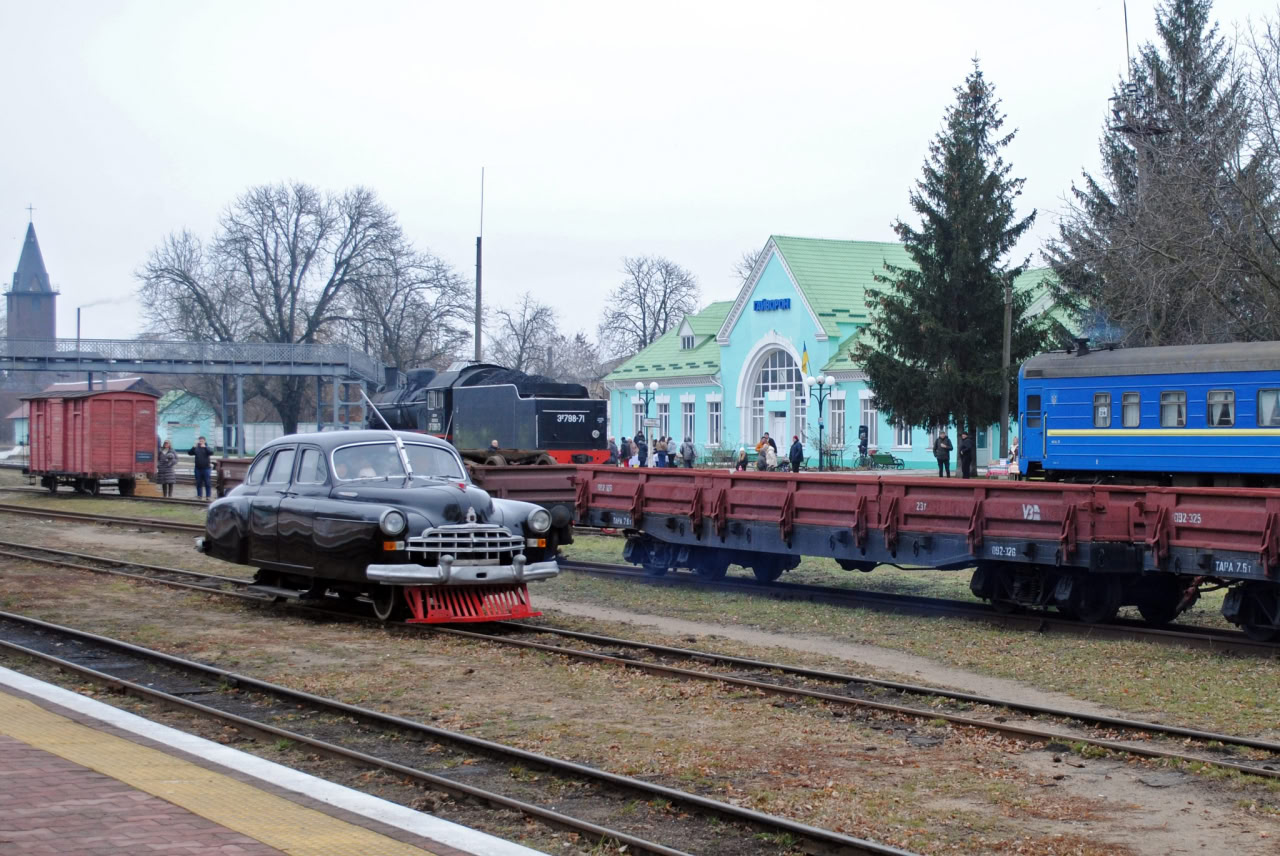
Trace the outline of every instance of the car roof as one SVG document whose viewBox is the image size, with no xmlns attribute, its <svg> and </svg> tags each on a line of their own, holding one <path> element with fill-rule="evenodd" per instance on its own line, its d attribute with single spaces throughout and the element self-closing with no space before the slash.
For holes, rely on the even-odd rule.
<svg viewBox="0 0 1280 856">
<path fill-rule="evenodd" d="M 303 433 L 287 435 L 274 439 L 262 447 L 264 451 L 280 445 L 299 443 L 305 443 L 319 446 L 327 452 L 342 446 L 358 443 L 379 442 L 390 442 L 394 433 L 385 430 L 352 430 Z M 452 450 L 452 446 L 446 442 L 431 435 L 413 432 L 393 432 L 407 443 L 414 443 Z"/>
</svg>

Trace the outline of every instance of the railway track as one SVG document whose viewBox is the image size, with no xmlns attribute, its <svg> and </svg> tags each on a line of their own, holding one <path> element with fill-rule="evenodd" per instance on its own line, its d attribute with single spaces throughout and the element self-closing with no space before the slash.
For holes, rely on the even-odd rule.
<svg viewBox="0 0 1280 856">
<path fill-rule="evenodd" d="M 784 836 L 810 852 L 875 856 L 910 856 L 906 851 L 803 824 L 694 794 L 368 709 L 89 633 L 9 613 L 0 613 L 0 647 L 50 664 L 105 686 L 274 740 L 291 740 L 321 754 L 407 777 L 420 785 L 518 812 L 558 828 L 569 829 L 593 840 L 625 845 L 629 852 L 681 856 L 685 842 L 698 842 L 699 854 L 773 854 L 781 851 L 768 840 Z M 540 776 L 512 775 L 514 769 L 535 769 Z M 574 816 L 553 808 L 571 802 Z M 665 841 L 655 841 L 637 834 L 639 830 Z"/>
<path fill-rule="evenodd" d="M 164 504 L 178 506 L 207 507 L 209 501 L 197 499 L 167 497 L 123 496 L 115 493 L 104 493 L 92 496 L 84 494 L 70 493 L 64 493 L 52 494 L 46 489 L 38 487 L 18 486 L 2 486 L 0 492 L 33 494 L 37 495 L 71 499 L 120 499 L 129 502 Z"/>
<path fill-rule="evenodd" d="M 1087 624 L 1048 612 L 1002 612 L 987 604 L 808 584 L 777 582 L 763 584 L 749 578 L 713 580 L 682 572 L 655 577 L 631 566 L 572 560 L 561 560 L 561 569 L 607 578 L 622 579 L 641 584 L 661 586 L 692 586 L 703 590 L 729 592 L 758 597 L 819 603 L 930 617 L 943 616 L 982 621 L 1008 628 L 1041 633 L 1063 633 L 1101 639 L 1134 640 L 1255 656 L 1280 656 L 1280 644 L 1252 641 L 1244 633 L 1192 626 L 1154 627 L 1140 621 L 1123 619 L 1104 624 Z"/>
<path fill-rule="evenodd" d="M 993 732 L 1060 753 L 1089 752 L 1128 756 L 1194 768 L 1209 767 L 1280 781 L 1280 742 L 1026 703 L 939 688 L 890 681 L 588 633 L 549 626 L 497 622 L 492 632 L 419 625 L 402 625 L 406 632 L 429 632 L 538 651 L 589 663 L 616 666 L 683 680 L 711 681 L 755 692 L 852 709 L 860 716 L 888 720 L 895 734 L 900 731 L 908 743 L 941 720 L 951 729 Z M 252 581 L 0 541 L 0 555 L 113 574 L 265 602 L 272 597 L 252 592 Z M 353 615 L 348 607 L 307 601 L 308 607 L 360 621 L 372 618 Z M 576 643 L 574 647 L 537 640 L 542 635 Z M 918 722 L 915 728 L 896 726 L 903 717 Z"/>
<path fill-rule="evenodd" d="M 56 509 L 39 508 L 5 503 L 0 503 L 0 512 L 29 516 L 89 523 L 112 524 L 141 528 L 158 529 L 196 534 L 203 534 L 205 530 L 204 524 L 192 524 L 146 518 L 78 512 Z"/>
<path fill-rule="evenodd" d="M 592 575 L 624 579 L 650 585 L 692 585 L 708 590 L 726 591 L 785 600 L 798 600 L 918 615 L 958 617 L 995 623 L 1005 627 L 1027 631 L 1065 633 L 1105 639 L 1139 640 L 1201 649 L 1269 657 L 1280 655 L 1280 644 L 1252 641 L 1245 634 L 1205 628 L 1185 627 L 1177 629 L 1151 627 L 1137 620 L 1091 625 L 1045 612 L 1003 613 L 987 605 L 916 596 L 871 592 L 805 584 L 775 582 L 765 585 L 752 581 L 731 579 L 711 580 L 681 573 L 655 577 L 627 566 L 562 559 L 562 568 Z M 0 503 L 0 511 L 28 516 L 176 531 L 196 535 L 204 534 L 204 525 L 134 517 L 76 512 Z"/>
</svg>

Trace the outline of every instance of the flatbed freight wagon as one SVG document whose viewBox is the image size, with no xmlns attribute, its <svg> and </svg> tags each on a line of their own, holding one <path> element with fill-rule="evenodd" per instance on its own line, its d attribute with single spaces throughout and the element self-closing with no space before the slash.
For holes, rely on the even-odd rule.
<svg viewBox="0 0 1280 856">
<path fill-rule="evenodd" d="M 87 391 L 48 391 L 23 398 L 30 404 L 30 457 L 27 472 L 53 493 L 60 484 L 70 485 L 80 492 L 97 493 L 104 484 L 115 484 L 121 495 L 133 495 L 139 477 L 154 475 L 156 452 L 156 395 L 139 390 Z"/>
</svg>

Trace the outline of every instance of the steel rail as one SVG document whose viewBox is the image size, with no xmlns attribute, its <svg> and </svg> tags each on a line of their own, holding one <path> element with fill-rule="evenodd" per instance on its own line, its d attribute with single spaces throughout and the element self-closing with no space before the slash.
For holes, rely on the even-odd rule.
<svg viewBox="0 0 1280 856">
<path fill-rule="evenodd" d="M 94 495 L 90 495 L 75 493 L 64 493 L 52 494 L 45 488 L 26 486 L 0 486 L 0 492 L 37 494 L 45 496 L 54 496 L 58 498 L 77 499 L 119 499 L 134 502 L 164 504 L 176 506 L 207 507 L 208 502 L 204 500 L 179 497 L 158 497 L 133 495 L 123 496 L 117 493 L 105 493 Z"/>
<path fill-rule="evenodd" d="M 956 715 L 935 710 L 855 698 L 839 694 L 775 684 L 737 676 L 688 669 L 497 635 L 437 626 L 413 625 L 387 625 L 472 639 L 550 653 L 583 661 L 618 665 L 658 675 L 724 683 L 778 695 L 802 697 L 924 719 L 941 719 L 959 726 L 1003 733 L 1024 739 L 1075 742 L 1118 753 L 1205 764 L 1280 780 L 1280 761 L 1273 767 L 1168 751 L 1121 742 Z M 805 668 L 715 653 L 635 641 L 547 626 L 495 621 L 495 625 L 528 633 L 545 633 L 597 643 L 635 648 L 685 659 L 709 661 L 835 683 L 858 683 L 918 695 L 935 697 L 1075 721 L 1084 725 L 1121 729 L 1259 750 L 1280 755 L 1280 742 L 1044 706 L 938 688 Z M 222 591 L 203 586 L 52 560 L 43 560 L 0 551 L 4 555 L 97 572 L 115 574 L 172 586 L 266 602 L 271 598 L 257 595 Z M 252 587 L 252 581 L 155 566 L 143 566 L 158 570 L 212 578 L 246 588 Z M 59 554 L 125 565 L 136 563 L 50 550 Z M 348 618 L 360 618 L 313 604 L 309 607 Z"/>
<path fill-rule="evenodd" d="M 145 518 L 137 518 L 37 508 L 0 503 L 0 512 L 81 522 L 100 523 L 113 523 L 141 528 L 160 529 L 191 533 L 205 533 L 204 524 L 191 524 Z"/>
<path fill-rule="evenodd" d="M 907 851 L 834 832 L 630 777 L 448 730 L 328 698 L 110 638 L 21 615 L 0 611 L 0 620 L 53 633 L 209 678 L 224 685 L 261 693 L 409 733 L 416 733 L 435 741 L 504 760 L 515 760 L 558 773 L 694 808 L 754 827 L 793 835 L 820 848 L 819 852 L 838 854 L 868 854 L 872 856 L 917 856 Z M 272 729 L 270 734 L 316 746 L 320 741 L 237 716 L 247 727 L 256 730 Z M 462 784 L 403 766 L 399 770 L 437 786 L 456 792 Z M 80 665 L 75 671 L 92 671 L 110 684 L 133 690 L 156 691 Z M 0 638 L 0 646 L 63 664 L 61 659 Z M 344 756 L 383 766 L 393 763 L 334 746 Z M 194 708 L 198 703 L 171 696 L 182 707 Z M 206 708 L 212 716 L 231 717 L 236 715 Z M 531 806 L 536 815 L 547 810 Z M 625 835 L 606 830 L 608 837 Z M 675 854 L 681 852 L 665 848 L 661 852 Z"/>
<path fill-rule="evenodd" d="M 527 625 L 503 620 L 494 624 L 519 632 L 536 634 L 543 633 L 601 644 L 629 647 L 684 659 L 723 663 L 737 667 L 778 672 L 791 676 L 844 684 L 856 683 L 916 695 L 938 697 L 964 702 L 1077 721 L 1085 724 L 1133 730 L 1268 751 L 1280 756 L 1280 742 L 1207 731 L 1101 714 L 1093 714 L 939 688 L 775 663 L 711 652 L 636 641 L 541 625 Z M 506 642 L 505 637 L 440 627 L 438 632 L 465 635 L 476 635 L 493 641 Z M 917 710 L 918 713 L 934 717 L 934 712 Z M 624 663 L 637 664 L 624 658 Z M 510 640 L 519 645 L 522 640 Z"/>
<path fill-rule="evenodd" d="M 1280 644 L 1252 641 L 1242 633 L 1187 626 L 1181 630 L 1153 627 L 1136 621 L 1089 624 L 1043 612 L 1023 613 L 1002 613 L 987 604 L 945 600 L 940 598 L 866 591 L 801 583 L 762 583 L 749 579 L 712 580 L 684 573 L 652 576 L 628 566 L 568 559 L 560 562 L 561 568 L 603 577 L 619 578 L 651 585 L 700 587 L 712 591 L 724 591 L 785 600 L 805 600 L 810 602 L 866 608 L 889 612 L 930 616 L 938 615 L 984 621 L 1006 627 L 1037 632 L 1060 632 L 1095 638 L 1125 640 L 1137 639 L 1206 650 L 1273 657 L 1280 655 Z"/>
</svg>

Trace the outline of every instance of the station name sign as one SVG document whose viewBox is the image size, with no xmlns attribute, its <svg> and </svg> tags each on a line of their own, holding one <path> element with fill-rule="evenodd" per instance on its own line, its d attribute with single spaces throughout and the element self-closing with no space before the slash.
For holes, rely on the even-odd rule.
<svg viewBox="0 0 1280 856">
<path fill-rule="evenodd" d="M 768 311 L 789 310 L 791 302 L 790 298 L 784 298 L 782 299 L 762 299 L 753 301 L 753 311 Z"/>
</svg>

